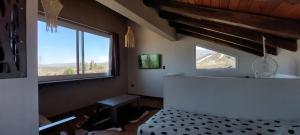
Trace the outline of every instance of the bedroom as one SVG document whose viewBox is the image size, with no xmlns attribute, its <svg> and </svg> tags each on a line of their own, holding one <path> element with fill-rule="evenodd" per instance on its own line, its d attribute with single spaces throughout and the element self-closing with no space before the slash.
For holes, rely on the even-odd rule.
<svg viewBox="0 0 300 135">
<path fill-rule="evenodd" d="M 209 114 L 222 117 L 235 118 L 274 120 L 299 120 L 299 107 L 298 76 L 300 76 L 300 55 L 297 49 L 300 43 L 299 38 L 300 3 L 296 0 L 279 1 L 263 0 L 238 1 L 226 0 L 192 0 L 188 1 L 182 0 L 174 1 L 144 0 L 59 0 L 63 6 L 57 21 L 58 27 L 57 32 L 46 31 L 45 10 L 40 0 L 17 0 L 26 5 L 26 12 L 21 12 L 22 27 L 27 29 L 21 29 L 23 41 L 26 41 L 25 56 L 22 57 L 20 67 L 22 74 L 9 76 L 3 73 L 4 65 L 0 69 L 0 87 L 0 112 L 0 133 L 6 135 L 16 135 L 23 134 L 27 135 L 39 134 L 39 114 L 49 118 L 59 116 L 68 116 L 78 109 L 90 107 L 98 101 L 126 94 L 141 96 L 141 106 L 147 105 L 155 108 L 174 108 L 200 114 Z M 262 59 L 263 53 L 263 36 L 266 36 L 266 49 L 267 55 L 273 62 L 272 68 L 277 70 L 270 76 L 266 77 L 253 71 L 253 63 Z M 160 56 L 158 69 L 140 69 L 139 57 L 144 54 L 155 54 Z M 98 46 L 89 48 L 85 47 L 79 40 L 86 44 L 92 44 L 99 41 L 92 40 L 93 35 L 107 41 L 104 48 Z M 129 30 L 128 25 L 132 30 L 135 48 L 125 47 L 125 36 Z M 57 66 L 61 64 L 68 65 L 63 70 L 51 67 L 52 76 L 39 72 L 46 66 Z M 132 132 L 139 133 L 137 127 L 155 113 L 151 111 L 148 115 L 132 127 Z M 9 5 L 7 0 L 2 0 L 0 12 L 3 14 L 3 5 Z M 1 18 L 1 31 L 5 31 L 2 19 L 7 19 L 7 15 Z M 100 47 L 101 54 L 91 53 Z M 101 57 L 98 61 L 92 61 L 91 57 Z M 209 58 L 218 58 L 220 61 L 213 61 Z M 63 43 L 74 46 L 63 47 Z M 0 41 L 4 41 L 3 37 L 9 39 L 3 34 Z M 71 31 L 69 35 L 65 34 L 67 30 Z M 65 73 L 73 75 L 56 75 Z M 160 128 L 158 133 L 165 132 Z M 60 44 L 46 44 L 58 42 Z M 276 134 L 285 134 L 280 131 Z"/>
</svg>

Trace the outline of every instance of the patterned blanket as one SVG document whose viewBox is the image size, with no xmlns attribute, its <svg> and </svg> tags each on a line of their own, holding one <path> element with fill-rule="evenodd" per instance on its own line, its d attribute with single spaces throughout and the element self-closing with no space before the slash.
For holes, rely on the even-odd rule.
<svg viewBox="0 0 300 135">
<path fill-rule="evenodd" d="M 264 120 L 234 119 L 223 117 L 216 116 L 205 114 L 200 114 L 192 113 L 180 110 L 172 109 L 165 109 L 161 110 L 143 124 L 139 126 L 137 133 L 139 135 L 300 135 L 300 122 L 296 122 L 273 120 Z"/>
</svg>

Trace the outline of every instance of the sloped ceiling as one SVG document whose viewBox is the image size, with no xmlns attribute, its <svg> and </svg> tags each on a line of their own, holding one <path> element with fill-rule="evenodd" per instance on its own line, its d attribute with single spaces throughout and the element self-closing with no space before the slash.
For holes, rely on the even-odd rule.
<svg viewBox="0 0 300 135">
<path fill-rule="evenodd" d="M 169 23 L 169 25 L 175 28 L 177 33 L 183 34 L 215 42 L 256 55 L 263 56 L 262 36 L 267 37 L 267 44 L 266 51 L 270 54 L 277 55 L 277 47 L 291 51 L 297 51 L 297 39 L 300 39 L 300 1 L 296 0 L 143 0 L 144 4 L 157 10 L 160 17 L 166 19 Z"/>
<path fill-rule="evenodd" d="M 300 20 L 300 4 L 299 6 L 300 1 L 298 0 L 176 0 L 176 1 L 193 5 L 206 7 L 223 9 L 230 10 L 238 11 L 248 13 L 270 16 L 274 17 L 278 17 L 290 19 L 295 19 Z"/>
<path fill-rule="evenodd" d="M 142 26 L 147 28 L 168 39 L 172 41 L 176 40 L 176 35 L 175 30 L 171 27 L 169 26 L 167 21 L 159 17 L 159 15 L 151 8 L 144 5 L 142 0 L 95 0 L 98 2 L 104 5 L 109 8 L 133 21 Z"/>
</svg>

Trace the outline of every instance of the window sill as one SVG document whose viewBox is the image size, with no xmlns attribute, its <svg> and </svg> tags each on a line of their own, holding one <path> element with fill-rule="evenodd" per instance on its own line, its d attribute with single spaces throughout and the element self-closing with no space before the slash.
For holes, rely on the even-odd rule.
<svg viewBox="0 0 300 135">
<path fill-rule="evenodd" d="M 38 83 L 39 85 L 50 84 L 60 83 L 73 82 L 82 81 L 91 80 L 106 79 L 110 79 L 114 77 L 112 76 L 104 76 L 100 77 L 89 77 L 85 78 L 73 79 L 60 80 L 52 81 L 39 81 Z"/>
</svg>

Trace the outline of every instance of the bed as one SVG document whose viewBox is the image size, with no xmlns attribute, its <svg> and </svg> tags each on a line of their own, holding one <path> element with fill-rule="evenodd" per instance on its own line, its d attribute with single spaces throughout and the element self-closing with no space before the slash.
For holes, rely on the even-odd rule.
<svg viewBox="0 0 300 135">
<path fill-rule="evenodd" d="M 233 118 L 222 117 L 205 114 L 198 114 L 172 108 L 161 110 L 153 116 L 143 124 L 139 126 L 137 133 L 139 135 L 300 135 L 300 122 L 292 121 L 268 120 L 256 120 Z"/>
</svg>

